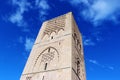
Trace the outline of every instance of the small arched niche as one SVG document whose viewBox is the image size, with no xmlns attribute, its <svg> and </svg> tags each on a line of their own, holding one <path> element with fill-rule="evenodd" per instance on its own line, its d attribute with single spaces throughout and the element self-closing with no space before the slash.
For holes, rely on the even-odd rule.
<svg viewBox="0 0 120 80">
<path fill-rule="evenodd" d="M 65 32 L 63 31 L 65 30 L 61 29 L 59 30 L 58 31 L 58 35 L 61 35 Z"/>
<path fill-rule="evenodd" d="M 47 34 L 45 34 L 43 38 L 44 41 L 49 39 L 49 35 Z"/>
<path fill-rule="evenodd" d="M 50 39 L 54 39 L 55 35 L 56 37 L 56 32 L 52 32 L 50 36 Z"/>
</svg>

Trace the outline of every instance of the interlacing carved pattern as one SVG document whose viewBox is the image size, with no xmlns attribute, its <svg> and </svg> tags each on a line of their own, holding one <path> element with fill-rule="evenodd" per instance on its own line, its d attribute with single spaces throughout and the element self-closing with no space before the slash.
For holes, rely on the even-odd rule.
<svg viewBox="0 0 120 80">
<path fill-rule="evenodd" d="M 41 62 L 48 63 L 54 59 L 55 55 L 56 52 L 59 58 L 59 54 L 56 48 L 52 47 L 49 47 L 47 48 L 40 53 L 35 61 L 34 67 L 35 66 L 37 62 L 41 55 Z"/>
<path fill-rule="evenodd" d="M 55 54 L 53 53 L 55 52 L 47 52 L 49 53 L 42 54 L 42 57 L 41 62 L 47 63 L 51 61 L 52 60 L 53 60 Z"/>
<path fill-rule="evenodd" d="M 28 76 L 27 78 L 26 76 L 26 80 L 31 80 L 32 77 Z"/>
<path fill-rule="evenodd" d="M 48 21 L 46 25 L 46 26 L 43 36 L 46 34 L 49 35 L 51 35 L 52 32 L 58 33 L 58 31 L 62 29 L 63 30 L 64 30 L 65 24 L 66 15 L 64 15 L 59 17 L 58 17 Z"/>
</svg>

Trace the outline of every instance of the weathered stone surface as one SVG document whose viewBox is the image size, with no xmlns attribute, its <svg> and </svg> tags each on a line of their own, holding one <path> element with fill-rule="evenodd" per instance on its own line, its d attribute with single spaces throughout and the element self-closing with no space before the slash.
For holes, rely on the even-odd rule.
<svg viewBox="0 0 120 80">
<path fill-rule="evenodd" d="M 34 44 L 31 52 L 25 67 L 20 79 L 21 80 L 86 80 L 85 68 L 84 63 L 84 58 L 83 51 L 82 40 L 81 35 L 77 26 L 75 22 L 71 12 L 69 12 L 69 13 L 44 22 L 42 25 L 42 26 L 36 40 Z"/>
</svg>

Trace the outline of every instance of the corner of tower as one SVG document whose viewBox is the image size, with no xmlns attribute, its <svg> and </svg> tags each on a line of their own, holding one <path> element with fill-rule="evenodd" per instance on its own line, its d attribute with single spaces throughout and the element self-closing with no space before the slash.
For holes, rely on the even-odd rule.
<svg viewBox="0 0 120 80">
<path fill-rule="evenodd" d="M 72 11 L 69 12 L 65 14 L 71 14 L 72 16 Z"/>
</svg>

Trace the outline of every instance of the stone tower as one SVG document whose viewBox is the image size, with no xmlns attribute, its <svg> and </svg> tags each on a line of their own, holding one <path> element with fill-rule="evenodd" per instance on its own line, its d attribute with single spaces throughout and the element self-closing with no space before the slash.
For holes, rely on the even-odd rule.
<svg viewBox="0 0 120 80">
<path fill-rule="evenodd" d="M 86 80 L 85 68 L 84 63 L 84 56 L 83 51 L 82 40 L 81 35 L 73 17 L 71 12 L 68 13 L 63 15 L 52 19 L 44 22 L 42 25 L 42 26 L 36 40 L 34 44 L 31 52 L 25 67 L 20 79 L 21 80 Z"/>
</svg>

